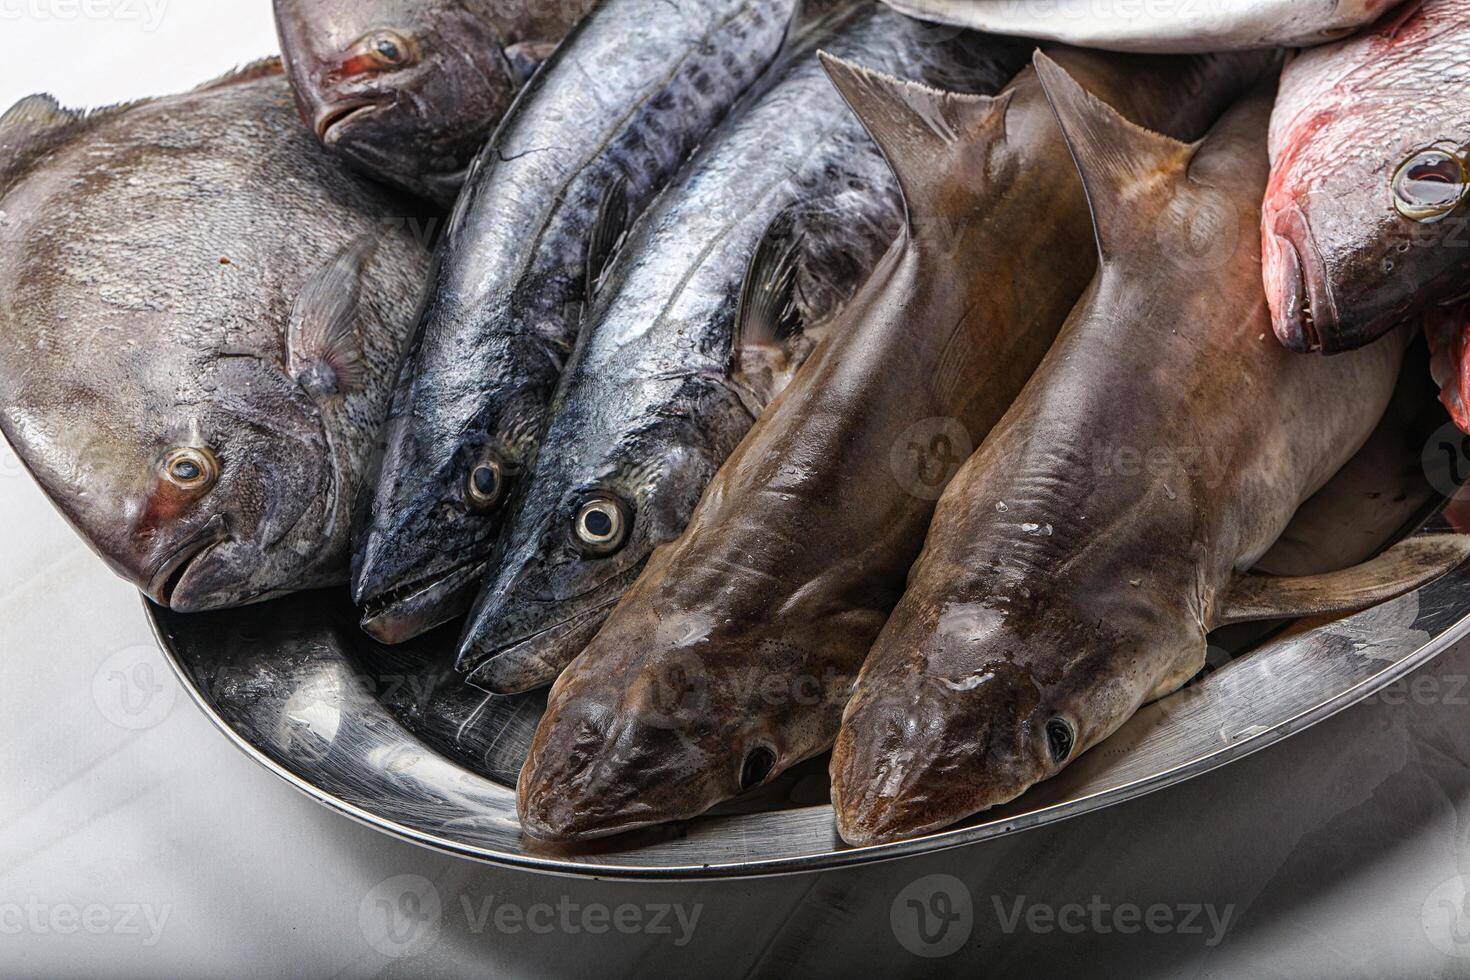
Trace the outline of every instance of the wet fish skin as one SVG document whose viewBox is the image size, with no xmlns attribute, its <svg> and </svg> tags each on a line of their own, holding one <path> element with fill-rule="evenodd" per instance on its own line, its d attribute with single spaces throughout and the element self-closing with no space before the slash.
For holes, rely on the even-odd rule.
<svg viewBox="0 0 1470 980">
<path fill-rule="evenodd" d="M 1292 351 L 1334 353 L 1367 344 L 1412 316 L 1464 294 L 1470 278 L 1470 255 L 1465 232 L 1470 206 L 1466 201 L 1431 224 L 1409 219 L 1396 210 L 1393 184 L 1400 167 L 1421 151 L 1438 145 L 1460 153 L 1470 145 L 1470 23 L 1457 0 L 1424 0 L 1349 42 L 1300 54 L 1286 68 L 1271 128 L 1272 171 L 1263 219 L 1264 275 L 1276 334 Z"/>
<path fill-rule="evenodd" d="M 884 0 L 896 9 L 915 17 L 1002 34 L 1015 35 L 1088 47 L 1135 53 L 1181 54 L 1318 45 L 1338 40 L 1374 20 L 1403 0 L 1229 0 L 1223 3 L 1198 0 L 1140 3 L 1135 0 Z"/>
<path fill-rule="evenodd" d="M 188 93 L 78 116 L 39 96 L 23 101 L 0 121 L 0 233 L 9 244 L 0 258 L 0 428 L 53 503 L 113 569 L 158 602 L 182 611 L 220 608 L 343 581 L 346 572 L 348 516 L 408 333 L 429 260 L 411 221 L 421 207 L 351 173 L 302 130 L 278 63 L 272 60 Z"/>
<path fill-rule="evenodd" d="M 364 173 L 446 206 L 453 204 L 467 168 L 536 66 L 593 6 L 591 0 L 273 0 L 283 59 L 303 118 L 324 144 Z"/>
<path fill-rule="evenodd" d="M 995 99 L 946 95 L 831 62 L 839 87 L 886 152 L 904 189 L 908 219 L 902 234 L 820 347 L 720 469 L 681 539 L 661 550 L 592 643 L 558 679 L 520 781 L 522 824 L 535 836 L 561 840 L 601 836 L 649 823 L 692 817 L 830 747 L 861 664 L 903 588 L 942 487 L 972 440 L 984 437 L 1028 379 L 1097 269 L 1092 224 L 1080 181 L 1035 74 L 1029 68 Z M 1146 59 L 1060 48 L 1053 53 L 1096 93 L 1151 126 L 1193 137 L 1276 63 L 1266 54 Z M 938 438 L 955 457 L 926 478 L 907 453 Z"/>
<path fill-rule="evenodd" d="M 1254 229 L 1267 174 L 1266 131 L 1271 92 L 1262 92 L 1233 111 L 1194 148 L 1122 126 L 1082 97 L 1059 70 L 1042 74 L 1074 147 L 1095 210 L 1104 259 L 1098 277 L 1012 409 L 946 490 L 905 593 L 869 655 L 845 714 L 831 763 L 838 830 L 851 845 L 872 845 L 928 832 L 1015 797 L 1106 737 L 1144 703 L 1175 690 L 1203 667 L 1207 630 L 1223 623 L 1292 613 L 1241 600 L 1259 576 L 1236 577 L 1271 547 L 1301 502 L 1323 485 L 1368 438 L 1391 395 L 1408 336 L 1403 330 L 1369 348 L 1336 358 L 1302 358 L 1270 339 Z M 1216 215 L 1215 236 L 1235 243 L 1205 269 L 1173 260 L 1160 230 L 1202 213 Z M 1135 468 L 1096 465 L 1098 446 L 1167 454 L 1169 464 Z M 1313 610 L 1356 608 L 1328 581 L 1275 579 L 1317 588 Z M 1367 604 L 1417 584 L 1382 575 L 1383 590 Z M 1204 467 L 1189 447 L 1219 449 L 1222 467 Z"/>
<path fill-rule="evenodd" d="M 587 289 L 589 244 L 607 200 L 616 199 L 627 223 L 638 216 L 699 143 L 779 54 L 797 7 L 795 0 L 724 0 L 674 5 L 662 0 L 612 0 L 583 21 L 530 84 L 475 167 L 437 256 L 436 274 L 384 435 L 384 457 L 355 529 L 353 595 L 366 609 L 363 626 L 380 641 L 399 642 L 464 613 L 477 593 L 511 491 L 530 465 L 541 435 L 543 411 L 573 345 Z M 491 497 L 477 496 L 469 484 L 482 467 L 493 476 Z"/>
<path fill-rule="evenodd" d="M 775 235 L 797 254 L 795 301 L 808 330 L 776 357 L 793 370 L 832 315 L 851 297 L 896 235 L 903 215 L 897 185 L 877 149 L 844 105 L 814 56 L 816 46 L 923 79 L 995 91 L 1024 63 L 1027 45 L 931 28 L 870 3 L 849 6 L 805 35 L 760 99 L 719 130 L 636 228 L 606 277 L 578 348 L 553 401 L 545 441 L 559 451 L 542 459 L 508 523 L 497 574 L 486 586 L 466 627 L 458 662 L 472 683 L 502 693 L 544 686 L 584 647 L 655 549 L 680 535 L 705 488 L 781 381 L 766 376 L 760 352 L 748 366 L 734 347 L 739 299 L 753 255 L 778 216 L 783 229 Z M 623 508 L 631 526 L 613 554 L 587 554 L 575 541 L 573 523 L 583 506 Z"/>
</svg>

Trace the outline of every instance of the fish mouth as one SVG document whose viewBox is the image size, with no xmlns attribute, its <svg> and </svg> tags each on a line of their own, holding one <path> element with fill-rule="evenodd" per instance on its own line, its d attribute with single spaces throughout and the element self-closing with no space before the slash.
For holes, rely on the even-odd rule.
<svg viewBox="0 0 1470 980">
<path fill-rule="evenodd" d="M 1274 316 L 1273 328 L 1280 342 L 1289 349 L 1298 353 L 1306 353 L 1321 350 L 1321 342 L 1312 307 L 1310 294 L 1297 250 L 1290 241 L 1278 236 L 1275 243 L 1280 255 L 1278 271 L 1279 280 L 1277 285 L 1280 308 Z"/>
<path fill-rule="evenodd" d="M 1330 353 L 1335 350 L 1338 322 L 1332 297 L 1326 288 L 1325 272 L 1304 216 L 1298 208 L 1293 207 L 1284 213 L 1266 242 L 1267 284 L 1271 299 L 1273 329 L 1282 345 L 1297 353 L 1323 352 Z"/>
<path fill-rule="evenodd" d="M 467 611 L 484 576 L 486 561 L 473 561 L 369 597 L 362 601 L 361 628 L 376 641 L 389 645 L 402 643 L 449 621 Z"/>
<path fill-rule="evenodd" d="M 568 638 L 583 632 L 595 633 L 601 622 L 622 597 L 620 593 L 594 606 L 500 645 L 480 657 L 478 665 L 467 674 L 466 682 L 494 694 L 520 694 L 551 682 L 564 666 L 579 653 L 584 644 L 569 652 Z"/>
<path fill-rule="evenodd" d="M 209 521 L 199 534 L 178 548 L 164 563 L 150 580 L 145 592 L 156 604 L 171 609 L 174 597 L 188 574 L 209 551 L 229 538 L 223 517 L 217 516 Z"/>
<path fill-rule="evenodd" d="M 334 145 L 340 140 L 343 127 L 347 125 L 353 120 L 370 114 L 380 108 L 380 104 L 377 100 L 361 99 L 352 99 L 334 103 L 324 106 L 316 113 L 312 126 L 319 140 L 326 145 Z"/>
</svg>

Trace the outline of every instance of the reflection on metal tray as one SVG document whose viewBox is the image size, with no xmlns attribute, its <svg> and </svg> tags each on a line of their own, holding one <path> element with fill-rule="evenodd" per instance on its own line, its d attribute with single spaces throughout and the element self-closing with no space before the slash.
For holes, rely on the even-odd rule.
<svg viewBox="0 0 1470 980">
<path fill-rule="evenodd" d="M 186 615 L 148 605 L 158 637 L 192 697 L 224 733 L 252 757 L 316 800 L 381 830 L 467 857 L 550 872 L 611 877 L 685 878 L 771 874 L 879 860 L 966 844 L 1072 817 L 1191 778 L 1301 731 L 1402 677 L 1470 631 L 1470 571 L 1464 568 L 1412 594 L 1353 616 L 1215 634 L 1206 670 L 1185 689 L 1142 710 L 1109 740 L 1014 802 L 953 828 L 899 844 L 849 849 L 838 839 L 827 800 L 826 759 L 812 760 L 760 790 L 702 817 L 573 849 L 555 848 L 521 837 L 515 810 L 514 783 L 544 704 L 544 694 L 491 698 L 463 684 L 449 663 L 455 635 L 441 631 L 400 647 L 381 647 L 362 634 L 342 591 L 305 594 L 246 609 Z M 1415 392 L 1412 411 L 1390 414 L 1369 447 L 1304 509 L 1263 566 L 1278 573 L 1304 574 L 1312 564 L 1350 565 L 1439 513 L 1470 458 L 1470 446 L 1419 407 L 1434 402 Z M 1429 532 L 1450 528 L 1443 513 L 1427 523 Z"/>
</svg>

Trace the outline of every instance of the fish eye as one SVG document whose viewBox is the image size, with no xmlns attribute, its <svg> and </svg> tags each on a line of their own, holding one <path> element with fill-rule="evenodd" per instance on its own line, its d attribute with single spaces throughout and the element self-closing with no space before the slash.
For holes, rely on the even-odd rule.
<svg viewBox="0 0 1470 980">
<path fill-rule="evenodd" d="M 219 477 L 219 464 L 213 453 L 205 448 L 181 447 L 169 451 L 162 460 L 161 468 L 164 478 L 180 490 L 191 492 L 202 492 L 212 487 Z"/>
<path fill-rule="evenodd" d="M 757 746 L 747 754 L 742 765 L 740 780 L 740 791 L 749 790 L 763 783 L 770 774 L 776 761 L 775 753 L 767 746 Z"/>
<path fill-rule="evenodd" d="M 474 509 L 484 511 L 496 507 L 503 498 L 506 480 L 505 466 L 497 455 L 491 453 L 488 457 L 473 468 L 468 477 L 466 491 L 468 501 Z"/>
<path fill-rule="evenodd" d="M 1050 751 L 1055 762 L 1060 763 L 1066 760 L 1071 753 L 1075 740 L 1071 725 L 1065 720 L 1061 718 L 1052 718 L 1046 725 L 1045 729 Z"/>
<path fill-rule="evenodd" d="M 1465 166 L 1457 156 L 1443 149 L 1429 149 L 1417 154 L 1403 164 L 1394 177 L 1392 186 L 1395 207 L 1403 217 L 1424 223 L 1435 223 L 1454 210 L 1465 198 L 1470 181 L 1467 177 Z"/>
<path fill-rule="evenodd" d="M 382 69 L 395 69 L 405 67 L 413 62 L 413 48 L 409 41 L 393 31 L 379 31 L 366 38 L 363 45 L 367 53 Z"/>
<path fill-rule="evenodd" d="M 605 557 L 618 551 L 625 542 L 631 519 L 627 506 L 616 497 L 600 495 L 588 499 L 581 504 L 575 515 L 573 525 L 573 537 L 579 549 L 590 557 Z"/>
</svg>

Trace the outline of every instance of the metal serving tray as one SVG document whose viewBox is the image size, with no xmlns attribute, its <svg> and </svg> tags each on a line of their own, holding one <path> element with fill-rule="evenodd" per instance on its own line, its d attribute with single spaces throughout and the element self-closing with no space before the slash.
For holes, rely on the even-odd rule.
<svg viewBox="0 0 1470 980">
<path fill-rule="evenodd" d="M 147 604 L 157 636 L 188 692 L 219 728 L 249 756 L 316 800 L 384 832 L 465 857 L 543 872 L 611 878 L 695 878 L 767 875 L 871 862 L 969 844 L 1076 816 L 1198 776 L 1302 731 L 1401 678 L 1470 632 L 1470 565 L 1413 593 L 1350 617 L 1226 630 L 1214 635 L 1207 667 L 1188 687 L 1143 709 L 1110 739 L 1016 801 L 952 828 L 901 843 L 850 849 L 836 835 L 827 795 L 826 758 L 811 761 L 736 802 L 696 819 L 569 849 L 522 837 L 515 810 L 514 783 L 544 704 L 544 694 L 490 698 L 462 683 L 449 662 L 455 635 L 442 630 L 400 647 L 379 646 L 361 632 L 344 590 L 305 594 L 237 610 L 185 615 Z M 1412 529 L 1429 533 L 1467 527 L 1470 502 L 1444 503 L 1470 470 L 1470 443 L 1447 425 L 1430 396 L 1405 399 L 1413 410 L 1386 418 L 1375 438 L 1315 501 L 1332 495 L 1332 507 L 1313 513 L 1310 501 L 1262 567 L 1293 574 L 1346 540 L 1356 556 L 1331 558 L 1347 565 Z"/>
</svg>

